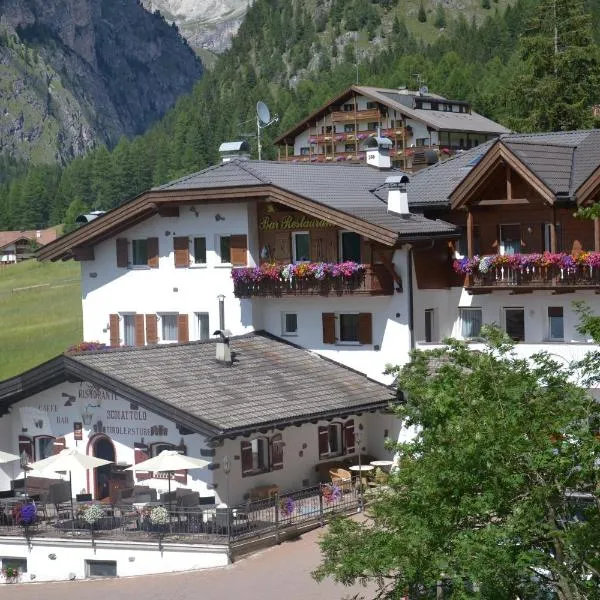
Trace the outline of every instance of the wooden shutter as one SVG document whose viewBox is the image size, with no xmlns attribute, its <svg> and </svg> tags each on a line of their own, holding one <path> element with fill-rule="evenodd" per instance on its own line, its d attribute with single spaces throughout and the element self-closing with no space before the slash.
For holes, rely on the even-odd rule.
<svg viewBox="0 0 600 600">
<path fill-rule="evenodd" d="M 189 341 L 189 320 L 187 314 L 178 314 L 178 342 L 182 343 Z"/>
<path fill-rule="evenodd" d="M 135 331 L 135 344 L 137 347 L 146 345 L 145 344 L 144 315 L 140 314 L 134 315 Z"/>
<path fill-rule="evenodd" d="M 250 442 L 242 441 L 241 444 L 241 455 L 242 477 L 252 472 L 253 468 L 252 446 Z"/>
<path fill-rule="evenodd" d="M 355 431 L 354 420 L 349 420 L 343 425 L 344 429 L 344 446 L 346 454 L 351 454 L 356 451 L 355 446 Z"/>
<path fill-rule="evenodd" d="M 159 268 L 159 249 L 158 238 L 153 237 L 151 238 L 147 238 L 147 265 L 152 268 Z"/>
<path fill-rule="evenodd" d="M 110 347 L 117 347 L 120 345 L 119 324 L 119 314 L 110 314 L 109 317 L 110 339 Z"/>
<path fill-rule="evenodd" d="M 318 438 L 319 458 L 323 458 L 328 456 L 329 452 L 329 430 L 328 426 L 318 426 Z"/>
<path fill-rule="evenodd" d="M 360 344 L 372 344 L 372 313 L 359 313 L 358 322 L 358 336 Z"/>
<path fill-rule="evenodd" d="M 189 239 L 186 235 L 186 237 L 173 237 L 174 253 L 174 257 L 175 267 L 178 268 L 188 267 L 190 262 L 189 253 Z"/>
<path fill-rule="evenodd" d="M 158 344 L 157 319 L 157 314 L 148 314 L 145 316 L 146 322 L 146 340 L 147 344 Z"/>
<path fill-rule="evenodd" d="M 233 266 L 247 266 L 247 235 L 232 235 L 230 239 L 230 250 L 231 262 Z"/>
<path fill-rule="evenodd" d="M 281 433 L 271 437 L 270 443 L 271 447 L 271 470 L 276 470 L 283 469 L 283 461 L 284 445 Z"/>
<path fill-rule="evenodd" d="M 117 267 L 122 267 L 127 268 L 129 263 L 128 258 L 128 242 L 126 238 L 117 238 L 116 243 Z"/>
<path fill-rule="evenodd" d="M 183 484 L 187 484 L 187 470 L 183 469 L 183 470 L 174 471 L 173 475 L 173 479 L 178 482 Z M 187 455 L 187 447 L 183 444 L 175 448 L 177 450 L 184 455 Z"/>
<path fill-rule="evenodd" d="M 336 340 L 335 329 L 335 313 L 322 313 L 323 340 L 323 344 L 335 344 Z"/>
<path fill-rule="evenodd" d="M 33 462 L 34 457 L 33 456 L 33 446 L 32 441 L 28 436 L 18 435 L 18 449 L 20 457 L 24 452 L 27 456 L 27 462 Z"/>
<path fill-rule="evenodd" d="M 134 461 L 136 465 L 148 459 L 149 457 L 149 452 L 148 445 L 144 443 L 138 443 L 137 441 L 134 445 Z M 137 471 L 136 469 L 135 474 L 138 481 L 147 479 L 152 478 L 152 471 Z"/>
<path fill-rule="evenodd" d="M 276 262 L 289 263 L 291 262 L 291 238 L 289 232 L 277 232 L 274 237 L 275 241 L 275 246 L 272 257 Z"/>
<path fill-rule="evenodd" d="M 55 455 L 59 453 L 66 448 L 66 442 L 65 437 L 60 436 L 54 439 L 52 454 Z"/>
</svg>

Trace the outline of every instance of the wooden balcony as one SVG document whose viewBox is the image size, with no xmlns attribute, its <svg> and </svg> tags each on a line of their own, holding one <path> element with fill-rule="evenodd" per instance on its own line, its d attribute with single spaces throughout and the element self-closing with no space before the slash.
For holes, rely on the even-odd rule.
<svg viewBox="0 0 600 600">
<path fill-rule="evenodd" d="M 335 111 L 329 114 L 331 121 L 338 123 L 370 121 L 380 121 L 382 116 L 378 109 L 366 109 L 368 110 L 348 111 Z"/>
<path fill-rule="evenodd" d="M 379 296 L 394 295 L 394 281 L 392 276 L 383 264 L 375 264 L 367 268 L 362 276 L 355 276 L 349 279 L 333 277 L 322 280 L 294 278 L 290 281 L 274 280 L 265 280 L 258 282 L 247 282 L 234 280 L 234 295 L 238 298 L 269 297 L 324 296 L 361 295 Z"/>
<path fill-rule="evenodd" d="M 344 143 L 344 142 L 355 143 L 357 140 L 359 144 L 365 142 L 369 137 L 373 137 L 378 133 L 374 130 L 361 130 L 357 132 L 346 132 L 328 133 L 309 136 L 309 144 L 321 144 Z"/>
</svg>

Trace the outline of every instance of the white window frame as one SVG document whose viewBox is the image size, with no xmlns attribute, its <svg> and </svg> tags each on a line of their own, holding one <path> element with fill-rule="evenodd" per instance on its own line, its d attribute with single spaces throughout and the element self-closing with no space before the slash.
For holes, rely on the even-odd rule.
<svg viewBox="0 0 600 600">
<path fill-rule="evenodd" d="M 341 341 L 341 317 L 347 315 L 356 315 L 358 319 L 359 311 L 345 311 L 343 312 L 335 313 L 335 325 L 336 345 L 351 346 L 357 346 L 362 345 L 358 339 L 355 341 Z M 358 323 L 357 325 L 357 335 L 358 333 Z"/>
<path fill-rule="evenodd" d="M 465 340 L 471 340 L 480 338 L 480 336 L 464 336 L 464 321 L 463 314 L 467 311 L 478 311 L 481 316 L 481 327 L 483 324 L 483 309 L 480 307 L 459 307 L 459 315 L 460 333 L 460 337 Z"/>
<path fill-rule="evenodd" d="M 298 313 L 290 311 L 284 311 L 281 313 L 282 327 L 282 336 L 289 337 L 298 337 Z M 296 330 L 292 332 L 287 330 L 286 325 L 286 319 L 287 315 L 295 315 L 296 319 Z"/>
<path fill-rule="evenodd" d="M 135 312 L 119 312 L 120 324 L 119 329 L 121 344 L 121 346 L 131 347 L 135 347 Z M 133 318 L 133 340 L 131 344 L 126 344 L 126 334 L 125 336 L 126 328 L 126 318 Z"/>
<path fill-rule="evenodd" d="M 270 472 L 271 468 L 271 459 L 270 454 L 269 441 L 267 437 L 258 436 L 250 441 L 252 452 L 252 473 Z M 262 446 L 263 463 L 261 466 L 259 459 L 260 457 L 259 446 Z"/>
<path fill-rule="evenodd" d="M 304 235 L 308 236 L 309 242 L 309 253 L 310 251 L 310 233 L 307 229 L 303 231 L 292 231 L 292 262 L 295 264 L 310 262 L 310 259 L 304 260 L 297 260 L 296 254 L 297 248 L 297 244 L 296 239 L 298 235 Z"/>
<path fill-rule="evenodd" d="M 560 306 L 548 306 L 546 310 L 547 328 L 547 340 L 553 342 L 563 342 L 565 338 L 565 312 L 564 307 Z M 562 311 L 562 337 L 553 337 L 551 327 L 551 318 L 549 314 L 549 308 L 560 308 Z"/>
<path fill-rule="evenodd" d="M 207 311 L 198 311 L 194 312 L 195 324 L 196 331 L 195 332 L 197 340 L 210 339 L 210 313 Z M 202 338 L 201 336 L 200 319 L 200 315 L 207 315 L 207 334 L 208 334 L 206 338 Z"/>
<path fill-rule="evenodd" d="M 190 268 L 206 268 L 208 261 L 208 240 L 207 236 L 201 235 L 196 235 L 191 237 Z M 195 248 L 195 240 L 198 238 L 203 238 L 205 241 L 205 262 L 201 263 L 196 263 Z"/>
<path fill-rule="evenodd" d="M 327 425 L 328 429 L 328 457 L 335 457 L 342 456 L 345 454 L 344 439 L 344 423 L 338 422 L 332 422 Z M 338 451 L 335 452 L 331 450 L 332 431 L 335 431 L 335 436 L 337 439 Z"/>
<path fill-rule="evenodd" d="M 502 307 L 501 312 L 502 310 L 502 324 L 504 332 L 508 335 L 507 328 L 506 314 L 508 310 L 521 310 L 523 313 L 523 340 L 517 341 L 513 339 L 514 343 L 525 343 L 526 339 L 526 328 L 525 309 L 524 307 L 514 306 L 510 306 L 506 307 Z"/>
<path fill-rule="evenodd" d="M 174 312 L 164 312 L 160 313 L 157 313 L 158 320 L 160 324 L 160 336 L 159 343 L 174 343 L 178 342 L 178 313 Z M 164 335 L 165 317 L 175 317 L 175 329 L 176 333 L 175 335 L 175 339 L 165 339 Z"/>
<path fill-rule="evenodd" d="M 50 435 L 40 435 L 33 438 L 34 450 L 35 460 L 37 461 L 52 456 L 53 454 L 54 443 L 56 438 Z M 40 444 L 40 440 L 50 440 L 50 450 L 49 454 L 43 455 Z"/>
</svg>

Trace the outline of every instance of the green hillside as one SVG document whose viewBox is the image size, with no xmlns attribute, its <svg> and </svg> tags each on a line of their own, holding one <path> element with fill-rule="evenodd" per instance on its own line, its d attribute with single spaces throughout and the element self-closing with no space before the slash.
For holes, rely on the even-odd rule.
<svg viewBox="0 0 600 600">
<path fill-rule="evenodd" d="M 39 263 L 35 260 L 0 268 L 0 381 L 15 375 L 63 352 L 71 345 L 82 340 L 82 318 L 79 264 L 72 261 L 60 263 Z"/>
</svg>

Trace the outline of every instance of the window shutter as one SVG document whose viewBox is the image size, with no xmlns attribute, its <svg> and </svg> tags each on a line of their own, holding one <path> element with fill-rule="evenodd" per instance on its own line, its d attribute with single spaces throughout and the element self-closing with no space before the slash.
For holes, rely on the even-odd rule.
<svg viewBox="0 0 600 600">
<path fill-rule="evenodd" d="M 247 235 L 232 235 L 230 239 L 230 244 L 231 262 L 233 266 L 247 266 Z"/>
<path fill-rule="evenodd" d="M 146 318 L 146 340 L 147 344 L 158 344 L 157 321 L 157 314 L 147 314 L 145 318 Z"/>
<path fill-rule="evenodd" d="M 283 469 L 283 459 L 284 445 L 281 433 L 271 437 L 270 443 L 271 447 L 271 470 L 276 470 Z"/>
<path fill-rule="evenodd" d="M 187 484 L 187 470 L 183 469 L 183 470 L 174 471 L 173 475 L 173 479 L 178 482 L 183 484 Z M 183 444 L 175 448 L 184 455 L 187 455 L 187 447 Z"/>
<path fill-rule="evenodd" d="M 54 455 L 59 454 L 60 452 L 66 448 L 66 442 L 65 437 L 61 437 L 54 438 L 54 441 L 52 453 Z"/>
<path fill-rule="evenodd" d="M 27 462 L 33 462 L 33 446 L 32 441 L 28 436 L 18 435 L 18 449 L 20 457 L 24 452 L 27 456 Z"/>
<path fill-rule="evenodd" d="M 136 442 L 134 445 L 134 461 L 136 465 L 148 459 L 149 457 L 149 452 L 148 445 L 144 443 L 140 443 Z M 135 474 L 138 481 L 147 479 L 152 478 L 152 471 L 137 471 L 136 469 Z"/>
<path fill-rule="evenodd" d="M 354 420 L 348 420 L 344 425 L 344 438 L 345 454 L 351 454 L 356 451 L 355 446 L 355 431 Z"/>
<path fill-rule="evenodd" d="M 318 440 L 319 454 L 319 458 L 323 458 L 328 456 L 329 452 L 329 428 L 326 426 L 318 426 Z"/>
<path fill-rule="evenodd" d="M 323 344 L 335 344 L 336 340 L 335 331 L 335 313 L 322 313 L 323 340 Z"/>
<path fill-rule="evenodd" d="M 117 347 L 120 345 L 119 326 L 119 314 L 110 314 L 109 317 L 110 341 L 110 347 Z"/>
<path fill-rule="evenodd" d="M 145 345 L 144 317 L 145 315 L 139 314 L 134 315 L 135 327 L 135 345 L 139 347 Z"/>
<path fill-rule="evenodd" d="M 178 314 L 178 342 L 182 343 L 185 342 L 189 342 L 189 319 L 187 314 Z"/>
<path fill-rule="evenodd" d="M 154 268 L 159 268 L 159 246 L 157 237 L 153 237 L 151 238 L 147 238 L 147 263 L 149 267 Z"/>
<path fill-rule="evenodd" d="M 252 472 L 253 461 L 252 452 L 252 447 L 250 442 L 244 441 L 241 444 L 241 457 L 242 477 Z"/>
<path fill-rule="evenodd" d="M 358 336 L 360 344 L 372 344 L 372 313 L 359 313 L 358 324 Z"/>
<path fill-rule="evenodd" d="M 126 238 L 116 238 L 116 245 L 117 267 L 122 267 L 127 268 L 129 263 L 128 258 L 128 242 Z"/>
<path fill-rule="evenodd" d="M 181 268 L 188 267 L 190 262 L 189 253 L 189 239 L 186 235 L 186 237 L 173 237 L 174 251 L 174 259 L 176 268 Z"/>
</svg>

